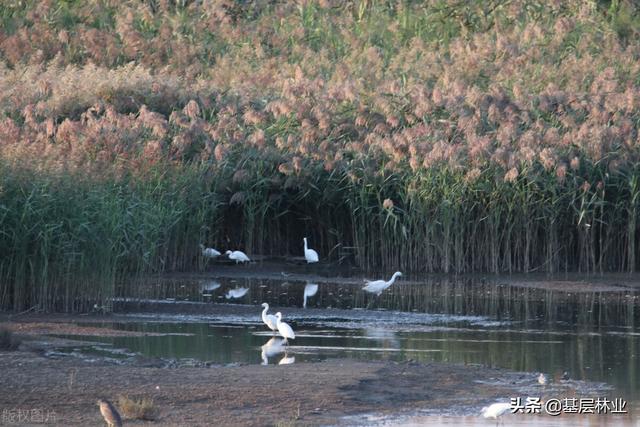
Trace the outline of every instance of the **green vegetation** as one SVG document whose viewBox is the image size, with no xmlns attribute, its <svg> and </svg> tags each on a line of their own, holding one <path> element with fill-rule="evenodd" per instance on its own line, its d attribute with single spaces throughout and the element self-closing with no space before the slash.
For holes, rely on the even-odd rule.
<svg viewBox="0 0 640 427">
<path fill-rule="evenodd" d="M 301 236 L 307 235 L 321 254 L 335 256 L 337 245 L 357 246 L 357 262 L 365 269 L 460 272 L 483 271 L 633 271 L 639 267 L 638 245 L 640 78 L 639 15 L 631 1 L 399 1 L 169 1 L 32 1 L 0 4 L 0 307 L 18 309 L 84 310 L 116 293 L 123 276 L 194 268 L 200 264 L 198 243 L 270 254 L 301 253 Z"/>
</svg>

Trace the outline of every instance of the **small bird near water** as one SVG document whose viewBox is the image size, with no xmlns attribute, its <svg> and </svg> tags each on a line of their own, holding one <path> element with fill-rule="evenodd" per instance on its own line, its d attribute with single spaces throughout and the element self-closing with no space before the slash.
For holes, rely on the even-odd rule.
<svg viewBox="0 0 640 427">
<path fill-rule="evenodd" d="M 481 413 L 483 417 L 488 419 L 491 418 L 496 420 L 503 415 L 509 411 L 511 407 L 510 403 L 499 402 L 501 403 L 495 403 L 481 409 Z"/>
<path fill-rule="evenodd" d="M 282 317 L 281 312 L 276 313 L 278 331 L 284 339 L 285 344 L 288 344 L 288 339 L 295 339 L 295 334 L 292 328 L 286 323 L 281 321 Z"/>
<path fill-rule="evenodd" d="M 307 262 L 308 263 L 316 263 L 320 260 L 319 259 L 318 253 L 314 250 L 308 248 L 307 239 L 306 237 L 303 238 L 304 246 L 304 255 Z"/>
<path fill-rule="evenodd" d="M 539 384 L 543 386 L 547 384 L 548 383 L 548 379 L 546 375 L 544 373 L 540 373 L 540 374 L 537 379 Z"/>
<path fill-rule="evenodd" d="M 240 251 L 232 251 L 228 250 L 224 253 L 229 257 L 229 259 L 233 260 L 237 263 L 235 264 L 241 263 L 250 262 L 249 258 L 244 252 Z"/>
<path fill-rule="evenodd" d="M 395 282 L 396 278 L 402 276 L 402 272 L 396 271 L 393 275 L 389 281 L 380 280 L 374 281 L 366 281 L 366 285 L 363 290 L 370 293 L 374 293 L 379 297 L 383 291 L 389 287 Z"/>
<path fill-rule="evenodd" d="M 208 258 L 214 258 L 220 256 L 221 254 L 220 252 L 213 248 L 207 248 L 202 244 L 198 245 L 200 246 L 202 252 L 202 256 Z"/>
<path fill-rule="evenodd" d="M 262 313 L 262 319 L 266 326 L 270 329 L 275 333 L 278 329 L 277 325 L 278 321 L 277 317 L 271 314 L 266 314 L 269 309 L 269 304 L 265 302 L 266 303 L 262 303 L 263 310 Z"/>
<path fill-rule="evenodd" d="M 97 403 L 100 409 L 100 411 L 104 419 L 107 423 L 108 427 L 122 427 L 122 421 L 120 416 L 118 412 L 112 404 L 108 401 L 103 399 L 98 399 Z"/>
</svg>

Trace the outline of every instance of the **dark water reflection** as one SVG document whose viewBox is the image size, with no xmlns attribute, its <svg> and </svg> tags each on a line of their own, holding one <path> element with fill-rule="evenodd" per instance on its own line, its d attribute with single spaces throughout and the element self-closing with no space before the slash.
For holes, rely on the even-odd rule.
<svg viewBox="0 0 640 427">
<path fill-rule="evenodd" d="M 122 322 L 104 325 L 118 329 L 157 333 L 161 336 L 92 338 L 113 346 L 95 346 L 92 351 L 102 348 L 126 349 L 125 358 L 133 354 L 185 361 L 197 361 L 218 364 L 241 363 L 261 364 L 298 363 L 335 357 L 360 359 L 433 361 L 483 365 L 530 372 L 545 372 L 552 377 L 568 370 L 572 379 L 606 382 L 616 388 L 613 393 L 638 403 L 640 399 L 640 304 L 638 294 L 630 290 L 579 292 L 539 289 L 467 279 L 395 284 L 378 298 L 362 292 L 360 283 L 319 283 L 315 294 L 307 296 L 307 309 L 303 310 L 305 287 L 310 295 L 316 288 L 308 283 L 283 280 L 229 279 L 160 280 L 137 287 L 136 298 L 233 304 L 243 304 L 237 314 L 211 317 L 200 315 L 190 317 L 149 315 L 149 322 Z M 263 302 L 283 311 L 287 322 L 296 330 L 296 339 L 286 346 L 261 323 L 259 304 Z M 325 310 L 330 307 L 347 311 Z"/>
<path fill-rule="evenodd" d="M 605 382 L 612 385 L 623 395 L 632 400 L 639 400 L 640 373 L 638 359 L 640 352 L 640 337 L 636 334 L 597 332 L 585 333 L 559 328 L 553 330 L 531 329 L 514 329 L 512 325 L 493 327 L 476 326 L 460 320 L 447 325 L 421 326 L 420 330 L 401 332 L 369 325 L 361 329 L 340 329 L 302 319 L 289 319 L 298 337 L 286 347 L 255 319 L 247 321 L 248 325 L 182 322 L 151 322 L 121 323 L 106 325 L 118 329 L 162 333 L 162 336 L 100 338 L 102 342 L 112 344 L 114 348 L 126 348 L 127 352 L 168 359 L 207 361 L 216 364 L 238 363 L 269 364 L 315 361 L 333 357 L 343 357 L 367 360 L 414 360 L 424 362 L 447 362 L 493 366 L 528 372 L 547 372 L 552 376 L 566 371 L 570 372 L 571 378 Z"/>
<path fill-rule="evenodd" d="M 533 288 L 501 283 L 498 278 L 491 281 L 471 278 L 456 279 L 444 278 L 422 282 L 396 283 L 378 298 L 361 290 L 362 284 L 353 282 L 341 283 L 305 282 L 288 280 L 226 279 L 163 280 L 138 286 L 128 295 L 139 298 L 166 299 L 206 302 L 225 302 L 247 304 L 259 304 L 267 301 L 271 306 L 290 307 L 303 307 L 305 289 L 316 290 L 314 295 L 306 298 L 307 307 L 351 309 L 355 308 L 384 309 L 397 311 L 470 316 L 485 316 L 495 320 L 517 321 L 524 324 L 544 322 L 549 324 L 564 323 L 577 326 L 596 327 L 608 326 L 636 328 L 640 323 L 640 292 L 627 289 L 612 291 L 599 290 L 575 292 Z"/>
</svg>

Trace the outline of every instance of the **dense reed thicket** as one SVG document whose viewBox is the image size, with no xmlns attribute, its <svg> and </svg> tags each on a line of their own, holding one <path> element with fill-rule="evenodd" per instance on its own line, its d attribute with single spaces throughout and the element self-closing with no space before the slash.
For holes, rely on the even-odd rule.
<svg viewBox="0 0 640 427">
<path fill-rule="evenodd" d="M 199 264 L 198 242 L 243 249 L 250 253 L 300 253 L 303 233 L 324 256 L 336 257 L 338 245 L 355 246 L 358 264 L 367 269 L 460 272 L 485 271 L 632 271 L 639 267 L 638 245 L 640 77 L 639 17 L 631 1 L 398 1 L 191 1 L 30 1 L 0 4 L 0 281 L 0 306 L 18 309 L 35 306 L 77 311 L 114 293 L 122 275 L 193 268 Z"/>
</svg>

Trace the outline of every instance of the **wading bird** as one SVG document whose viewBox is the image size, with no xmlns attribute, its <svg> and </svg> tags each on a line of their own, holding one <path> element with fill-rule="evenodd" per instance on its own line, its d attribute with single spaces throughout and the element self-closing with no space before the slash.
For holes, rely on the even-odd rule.
<svg viewBox="0 0 640 427">
<path fill-rule="evenodd" d="M 319 257 L 317 252 L 313 249 L 309 249 L 307 245 L 307 238 L 305 237 L 303 238 L 304 244 L 304 255 L 307 262 L 308 263 L 316 263 L 319 261 Z"/>
<path fill-rule="evenodd" d="M 317 293 L 318 289 L 318 284 L 308 283 L 305 286 L 304 290 L 303 301 L 303 308 L 306 308 L 307 302 L 307 298 L 314 296 Z"/>
<path fill-rule="evenodd" d="M 215 249 L 211 248 L 207 248 L 202 244 L 198 245 L 200 246 L 202 252 L 202 256 L 206 258 L 213 258 L 217 257 L 221 255 L 221 253 Z"/>
<path fill-rule="evenodd" d="M 548 379 L 546 375 L 544 373 L 540 373 L 540 374 L 537 379 L 539 384 L 543 386 L 547 384 L 548 383 Z"/>
<path fill-rule="evenodd" d="M 115 408 L 110 402 L 106 400 L 101 399 L 97 401 L 101 414 L 109 427 L 122 427 L 122 421 L 120 416 L 118 412 Z"/>
<path fill-rule="evenodd" d="M 374 293 L 379 297 L 383 291 L 392 285 L 395 281 L 397 277 L 402 276 L 402 272 L 395 272 L 389 281 L 380 280 L 374 281 L 365 281 L 366 285 L 363 290 L 370 293 Z"/>
<path fill-rule="evenodd" d="M 481 409 L 481 413 L 484 418 L 491 418 L 496 420 L 500 417 L 506 413 L 510 413 L 511 403 L 495 403 Z"/>
<path fill-rule="evenodd" d="M 232 251 L 228 250 L 224 253 L 229 257 L 229 259 L 236 261 L 236 264 L 241 263 L 250 262 L 249 258 L 244 252 L 240 251 Z"/>
<path fill-rule="evenodd" d="M 276 313 L 278 331 L 284 339 L 285 344 L 288 344 L 288 339 L 295 339 L 295 334 L 292 328 L 286 323 L 281 321 L 282 317 L 281 312 Z"/>
<path fill-rule="evenodd" d="M 266 313 L 269 309 L 269 307 L 268 303 L 262 303 L 263 310 L 262 313 L 262 321 L 266 324 L 268 328 L 275 332 L 279 330 L 277 324 L 278 320 L 276 316 Z"/>
</svg>

